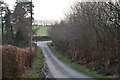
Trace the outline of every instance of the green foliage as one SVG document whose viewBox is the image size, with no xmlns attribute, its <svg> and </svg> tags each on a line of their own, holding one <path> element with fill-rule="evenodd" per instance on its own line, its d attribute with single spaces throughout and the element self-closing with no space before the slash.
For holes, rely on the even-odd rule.
<svg viewBox="0 0 120 80">
<path fill-rule="evenodd" d="M 13 34 L 13 28 L 11 22 L 11 13 L 8 7 L 6 6 L 4 7 L 3 7 L 2 11 L 3 12 L 1 13 L 6 12 L 5 16 L 2 14 L 2 26 L 1 24 L 2 28 L 1 26 L 2 30 L 2 43 L 5 44 L 14 44 L 14 42 L 13 37 L 14 39 Z M 4 4 L 5 4 L 5 3 L 4 2 Z"/>
<path fill-rule="evenodd" d="M 3 33 L 2 31 L 3 40 L 3 44 L 9 44 L 14 45 L 20 47 L 27 47 L 29 45 L 30 35 L 31 20 L 30 17 L 32 17 L 28 14 L 30 14 L 30 7 L 31 9 L 30 5 L 31 7 L 30 3 L 16 3 L 15 9 L 13 13 L 12 14 L 8 7 L 4 8 L 7 10 L 5 10 L 6 12 L 5 16 L 3 16 L 4 24 L 3 22 L 2 27 Z"/>
<path fill-rule="evenodd" d="M 37 78 L 41 75 L 37 74 L 37 71 L 35 70 L 33 70 L 29 75 L 33 77 L 31 78 Z"/>
<path fill-rule="evenodd" d="M 29 15 L 28 14 L 30 13 L 29 9 L 30 11 L 29 7 L 30 9 L 30 4 L 18 3 L 16 6 L 15 10 L 12 16 L 12 17 L 14 20 L 15 21 L 11 20 L 13 23 L 12 25 L 16 31 L 15 38 L 16 44 L 14 44 L 20 47 L 25 47 L 29 45 L 30 35 L 28 34 L 30 34 L 31 20 Z M 17 24 L 16 22 L 17 20 Z M 26 17 L 27 16 L 29 17 Z"/>
<path fill-rule="evenodd" d="M 36 69 L 37 68 L 39 69 L 43 67 L 43 56 L 41 52 L 41 49 L 39 47 L 38 50 L 37 58 L 34 63 L 36 65 Z"/>
<path fill-rule="evenodd" d="M 44 63 L 43 65 L 44 60 L 43 62 L 43 56 L 41 52 L 41 50 L 38 46 L 37 51 L 37 56 L 33 64 L 35 65 L 34 68 L 35 66 L 34 70 L 32 70 L 29 74 L 30 78 L 42 78 L 40 77 L 44 78 L 45 76 L 44 72 L 41 71 L 41 68 L 42 70 Z"/>
</svg>

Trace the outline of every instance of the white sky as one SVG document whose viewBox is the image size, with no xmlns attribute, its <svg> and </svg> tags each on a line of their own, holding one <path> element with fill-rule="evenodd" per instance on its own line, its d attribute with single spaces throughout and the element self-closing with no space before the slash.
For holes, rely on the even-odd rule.
<svg viewBox="0 0 120 80">
<path fill-rule="evenodd" d="M 69 10 L 70 5 L 73 5 L 71 4 L 77 0 L 33 0 L 33 3 L 35 7 L 34 8 L 34 16 L 35 20 L 62 20 L 60 19 L 64 18 L 64 14 L 67 13 L 68 9 Z M 3 0 L 9 5 L 10 9 L 13 9 L 13 7 L 15 3 L 16 0 Z"/>
<path fill-rule="evenodd" d="M 76 1 L 84 1 L 82 0 L 32 0 L 35 7 L 34 8 L 34 16 L 35 20 L 60 20 L 64 18 L 65 12 L 66 14 L 68 10 L 69 12 L 70 5 L 71 5 Z M 16 0 L 2 0 L 4 1 L 9 5 L 10 9 L 14 6 Z M 97 0 L 100 1 L 107 1 L 105 0 Z M 90 0 L 85 0 L 88 1 L 92 1 Z M 110 0 L 106 0 L 109 1 L 110 1 Z M 96 0 L 92 0 L 94 1 Z M 115 0 L 112 0 L 113 1 Z"/>
</svg>

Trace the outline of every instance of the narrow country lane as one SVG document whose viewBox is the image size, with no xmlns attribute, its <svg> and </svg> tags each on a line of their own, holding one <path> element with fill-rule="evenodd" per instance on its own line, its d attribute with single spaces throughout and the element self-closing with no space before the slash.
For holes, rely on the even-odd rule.
<svg viewBox="0 0 120 80">
<path fill-rule="evenodd" d="M 93 78 L 84 74 L 77 71 L 68 66 L 62 62 L 58 59 L 57 59 L 55 55 L 54 57 L 54 55 L 51 51 L 49 47 L 47 45 L 48 42 L 51 42 L 49 41 L 41 41 L 36 44 L 41 48 L 46 61 L 46 63 L 48 66 L 49 70 L 53 77 L 54 78 L 90 78 L 87 80 L 91 79 L 90 80 L 92 79 L 93 80 Z M 48 77 L 49 79 L 49 76 Z"/>
</svg>

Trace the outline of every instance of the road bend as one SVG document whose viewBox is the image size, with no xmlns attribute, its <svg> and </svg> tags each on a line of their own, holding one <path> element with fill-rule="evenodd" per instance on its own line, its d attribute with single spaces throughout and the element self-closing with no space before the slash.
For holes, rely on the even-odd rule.
<svg viewBox="0 0 120 80">
<path fill-rule="evenodd" d="M 69 66 L 62 62 L 57 58 L 56 57 L 52 52 L 48 46 L 47 43 L 51 41 L 39 41 L 41 42 L 37 42 L 37 44 L 42 50 L 42 52 L 45 58 L 46 63 L 51 74 L 52 74 L 53 78 L 88 78 L 88 80 L 90 79 L 91 80 L 91 79 L 94 80 L 96 79 L 93 79 L 93 78 L 89 76 L 84 74 L 84 73 L 77 71 Z M 48 77 L 49 79 L 49 76 Z"/>
</svg>

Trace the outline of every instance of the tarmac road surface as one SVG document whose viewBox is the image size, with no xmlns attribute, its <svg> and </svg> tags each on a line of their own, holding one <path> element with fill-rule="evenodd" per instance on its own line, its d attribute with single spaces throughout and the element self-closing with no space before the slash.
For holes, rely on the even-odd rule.
<svg viewBox="0 0 120 80">
<path fill-rule="evenodd" d="M 56 57 L 51 51 L 47 44 L 47 43 L 51 41 L 39 41 L 38 43 L 37 41 L 37 45 L 42 49 L 42 52 L 45 58 L 46 63 L 51 74 L 52 74 L 53 78 L 67 78 L 65 79 L 70 78 L 68 79 L 72 78 L 70 79 L 75 78 L 87 78 L 89 80 L 96 80 L 94 79 L 93 78 L 89 76 L 84 74 L 84 73 L 79 72 L 67 65 L 62 62 L 57 58 Z M 51 76 L 48 76 L 48 79 L 50 77 L 51 79 Z"/>
</svg>

